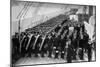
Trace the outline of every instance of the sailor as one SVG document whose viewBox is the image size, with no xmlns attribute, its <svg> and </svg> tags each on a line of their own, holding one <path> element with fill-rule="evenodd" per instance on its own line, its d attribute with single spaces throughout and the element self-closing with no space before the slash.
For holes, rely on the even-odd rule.
<svg viewBox="0 0 100 67">
<path fill-rule="evenodd" d="M 35 49 L 34 48 L 35 52 L 35 57 L 38 57 L 39 52 L 40 53 L 39 49 L 42 42 L 42 36 L 40 35 L 37 40 L 35 46 L 34 45 Z"/>
<path fill-rule="evenodd" d="M 71 63 L 74 55 L 75 54 L 74 51 L 72 43 L 71 45 L 71 40 L 69 38 L 68 43 L 67 54 L 66 61 L 67 59 L 67 63 Z"/>
<path fill-rule="evenodd" d="M 53 38 L 49 33 L 48 38 L 49 38 L 48 43 L 48 50 L 49 54 L 48 57 L 52 57 L 53 49 L 53 44 L 54 46 L 53 42 L 54 42 Z"/>
<path fill-rule="evenodd" d="M 32 48 L 36 38 L 35 37 L 32 33 L 31 35 L 31 39 L 27 50 L 28 50 L 28 56 L 31 57 L 34 52 L 34 49 Z"/>
<path fill-rule="evenodd" d="M 58 25 L 55 29 L 55 32 L 58 33 L 59 29 L 60 31 L 61 25 Z"/>
<path fill-rule="evenodd" d="M 21 50 L 22 57 L 24 57 L 25 56 L 27 52 L 26 47 L 28 43 L 29 39 L 28 35 L 27 33 L 21 44 L 22 45 Z"/>
<path fill-rule="evenodd" d="M 61 58 L 64 59 L 64 56 L 65 52 L 64 52 L 66 44 L 66 37 L 68 30 L 64 30 L 63 36 L 62 34 L 61 37 L 61 46 L 60 44 L 61 50 Z"/>
<path fill-rule="evenodd" d="M 14 63 L 14 61 L 18 59 L 20 51 L 19 53 L 19 47 L 20 43 L 19 42 L 18 33 L 14 33 L 16 34 L 12 37 L 12 58 L 13 58 L 12 62 Z"/>
<path fill-rule="evenodd" d="M 60 38 L 60 36 L 56 36 L 54 40 L 54 45 L 55 55 L 55 59 L 58 58 L 60 46 L 60 41 L 61 43 Z"/>
<path fill-rule="evenodd" d="M 92 43 L 89 43 L 89 35 L 86 33 L 84 33 L 84 45 L 85 43 L 84 47 L 88 52 L 88 60 L 90 63 L 92 56 Z"/>
<path fill-rule="evenodd" d="M 77 31 L 74 31 L 72 41 L 73 48 L 75 53 L 74 56 L 76 53 L 78 48 L 78 44 L 76 43 L 78 43 L 76 37 L 77 33 L 76 35 Z M 72 58 L 76 60 L 76 56 L 75 56 Z"/>
<path fill-rule="evenodd" d="M 44 36 L 42 40 L 41 47 L 40 46 L 41 50 L 40 48 L 41 54 L 41 56 L 44 57 L 44 54 L 47 54 L 48 43 L 48 39 L 49 40 L 47 36 Z"/>
<path fill-rule="evenodd" d="M 65 54 L 64 50 L 66 45 L 66 39 L 64 38 L 62 39 L 61 40 L 61 58 L 64 59 L 64 54 Z"/>
</svg>

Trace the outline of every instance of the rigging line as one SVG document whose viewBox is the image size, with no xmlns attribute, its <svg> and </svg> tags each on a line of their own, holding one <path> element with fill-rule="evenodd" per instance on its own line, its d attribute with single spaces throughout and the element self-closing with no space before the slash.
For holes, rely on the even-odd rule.
<svg viewBox="0 0 100 67">
<path fill-rule="evenodd" d="M 20 21 L 19 24 L 19 34 L 21 29 L 20 27 L 21 19 L 23 16 L 26 10 L 28 5 L 29 5 L 28 1 L 27 4 L 24 8 L 19 18 L 20 18 L 19 21 Z"/>
<path fill-rule="evenodd" d="M 24 18 L 25 17 L 27 13 L 29 8 L 31 7 L 32 3 L 28 3 L 28 4 L 24 12 L 23 17 Z"/>
<path fill-rule="evenodd" d="M 26 2 L 23 8 L 18 15 L 17 18 L 18 20 L 20 17 L 20 16 L 25 8 L 27 4 L 27 2 Z"/>
<path fill-rule="evenodd" d="M 32 3 L 31 3 L 27 6 L 26 10 L 25 14 L 24 12 L 23 19 L 25 17 L 29 9 L 32 5 Z"/>
<path fill-rule="evenodd" d="M 22 13 L 20 18 L 23 18 L 23 16 L 29 4 L 29 2 L 27 2 L 27 4 L 24 9 Z"/>
<path fill-rule="evenodd" d="M 19 14 L 17 18 L 19 18 L 17 19 L 21 19 L 22 16 L 25 11 L 26 7 L 27 9 L 28 2 L 26 2 L 22 10 Z M 19 21 L 19 28 L 18 26 L 19 30 L 18 28 L 19 32 L 19 42 L 20 40 L 20 20 Z M 20 52 L 21 50 L 21 42 L 20 44 Z"/>
<path fill-rule="evenodd" d="M 22 13 L 20 18 L 23 18 L 23 16 L 29 4 L 29 2 L 27 2 L 27 4 Z"/>
</svg>

